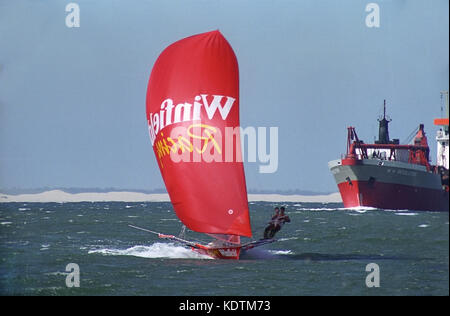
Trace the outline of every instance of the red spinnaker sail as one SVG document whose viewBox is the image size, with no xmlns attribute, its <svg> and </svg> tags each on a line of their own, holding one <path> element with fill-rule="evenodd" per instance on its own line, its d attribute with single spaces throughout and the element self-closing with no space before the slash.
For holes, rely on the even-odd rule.
<svg viewBox="0 0 450 316">
<path fill-rule="evenodd" d="M 218 30 L 189 37 L 176 42 L 166 48 L 157 59 L 152 70 L 147 90 L 146 109 L 150 137 L 159 167 L 176 214 L 185 225 L 194 231 L 213 234 L 237 235 L 251 237 L 251 233 L 245 177 L 240 149 L 239 118 L 239 76 L 237 59 L 230 45 Z"/>
</svg>

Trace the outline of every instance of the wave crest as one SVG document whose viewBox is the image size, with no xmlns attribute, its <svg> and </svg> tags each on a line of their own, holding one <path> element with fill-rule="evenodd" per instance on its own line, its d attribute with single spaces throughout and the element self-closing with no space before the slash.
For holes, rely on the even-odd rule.
<svg viewBox="0 0 450 316">
<path fill-rule="evenodd" d="M 92 254 L 98 254 L 118 256 L 131 256 L 145 258 L 160 258 L 181 259 L 185 258 L 192 259 L 211 259 L 211 257 L 197 253 L 193 251 L 182 246 L 177 245 L 173 243 L 155 243 L 149 246 L 138 245 L 125 249 L 116 249 L 112 248 L 97 249 L 91 250 L 87 253 Z"/>
</svg>

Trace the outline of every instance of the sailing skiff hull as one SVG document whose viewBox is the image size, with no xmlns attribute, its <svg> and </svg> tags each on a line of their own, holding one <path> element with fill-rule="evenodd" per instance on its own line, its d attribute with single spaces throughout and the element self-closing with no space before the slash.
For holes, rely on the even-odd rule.
<svg viewBox="0 0 450 316">
<path fill-rule="evenodd" d="M 241 252 L 242 246 L 230 247 L 225 247 L 211 248 L 201 245 L 197 244 L 196 247 L 192 247 L 191 249 L 196 252 L 201 254 L 209 256 L 215 259 L 229 259 L 238 260 Z"/>
<path fill-rule="evenodd" d="M 190 248 L 196 252 L 205 255 L 207 255 L 215 259 L 230 259 L 239 260 L 242 251 L 247 251 L 254 248 L 275 242 L 276 242 L 276 239 L 271 238 L 269 239 L 261 239 L 243 244 L 234 246 L 214 247 L 210 247 L 200 244 L 196 244 Z"/>
<path fill-rule="evenodd" d="M 132 225 L 128 225 L 129 227 L 150 233 L 157 235 L 160 238 L 173 241 L 184 245 L 187 247 L 191 248 L 192 251 L 205 255 L 209 256 L 215 259 L 231 259 L 238 260 L 240 256 L 242 250 L 246 251 L 260 246 L 272 243 L 276 241 L 276 239 L 261 239 L 242 244 L 232 245 L 230 244 L 219 247 L 210 246 L 204 245 L 191 241 L 186 240 L 182 238 L 172 235 L 164 234 L 144 228 Z"/>
</svg>

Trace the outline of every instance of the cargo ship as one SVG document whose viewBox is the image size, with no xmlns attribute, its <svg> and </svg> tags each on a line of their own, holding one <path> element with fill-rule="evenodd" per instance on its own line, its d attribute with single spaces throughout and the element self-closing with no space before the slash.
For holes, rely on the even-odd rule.
<svg viewBox="0 0 450 316">
<path fill-rule="evenodd" d="M 446 117 L 434 119 L 434 124 L 441 127 L 436 136 L 437 146 L 437 157 L 436 166 L 430 163 L 430 151 L 423 123 L 412 134 L 414 139 L 408 144 L 400 144 L 399 139 L 389 139 L 389 125 L 391 121 L 386 115 L 386 100 L 384 104 L 383 114 L 379 119 L 379 131 L 378 140 L 371 144 L 367 144 L 358 138 L 355 127 L 348 127 L 347 146 L 346 154 L 342 155 L 341 159 L 330 161 L 328 166 L 335 179 L 343 201 L 344 207 L 348 208 L 357 207 L 371 207 L 379 209 L 429 211 L 449 211 L 449 130 L 448 107 L 448 91 L 443 93 L 446 97 Z"/>
</svg>

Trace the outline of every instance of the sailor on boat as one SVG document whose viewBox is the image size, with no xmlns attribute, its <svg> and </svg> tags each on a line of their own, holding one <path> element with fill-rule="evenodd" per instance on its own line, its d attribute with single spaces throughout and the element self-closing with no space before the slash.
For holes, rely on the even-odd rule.
<svg viewBox="0 0 450 316">
<path fill-rule="evenodd" d="M 273 215 L 271 220 L 266 228 L 264 232 L 264 239 L 266 239 L 273 238 L 275 235 L 282 227 L 286 222 L 290 222 L 290 218 L 285 214 L 285 207 L 281 207 L 280 210 L 277 206 L 274 210 L 275 210 L 275 214 Z"/>
</svg>

